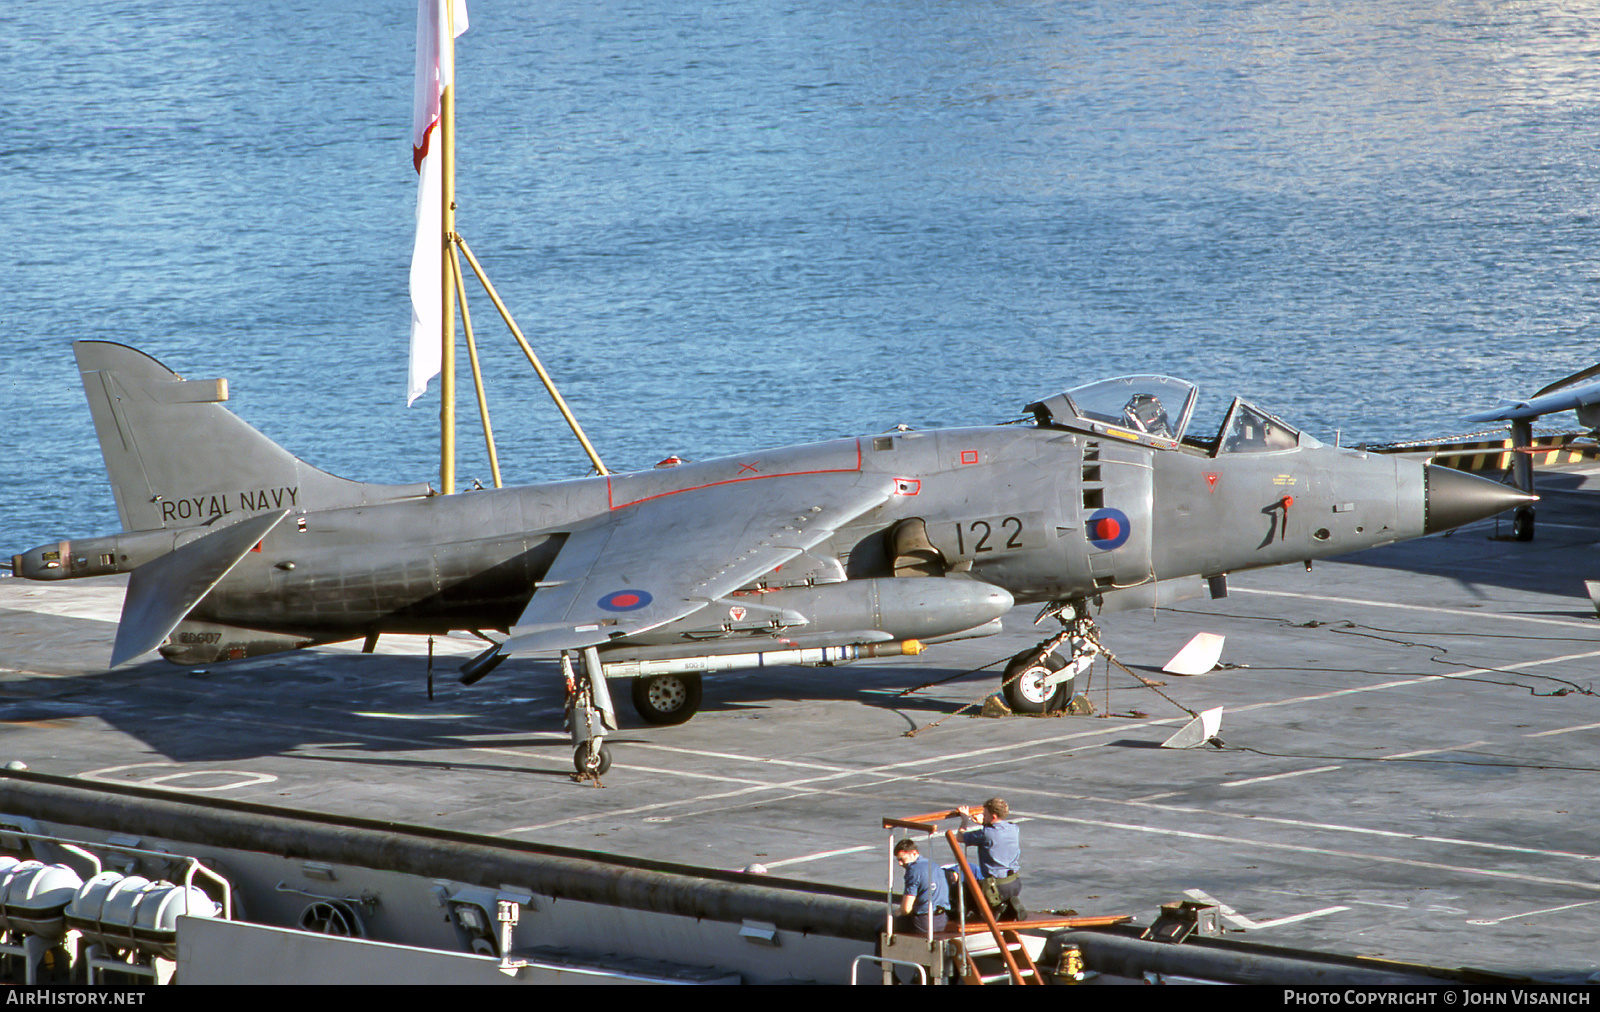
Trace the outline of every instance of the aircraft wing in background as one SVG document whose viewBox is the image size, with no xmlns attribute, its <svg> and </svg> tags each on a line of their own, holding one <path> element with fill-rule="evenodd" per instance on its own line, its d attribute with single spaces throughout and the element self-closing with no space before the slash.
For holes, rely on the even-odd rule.
<svg viewBox="0 0 1600 1012">
<path fill-rule="evenodd" d="M 1581 424 L 1591 429 L 1600 428 L 1600 377 L 1600 364 L 1566 377 L 1541 389 L 1532 398 L 1525 400 L 1504 400 L 1494 408 L 1466 416 L 1473 422 L 1530 421 L 1544 415 L 1567 410 L 1575 410 Z"/>
</svg>

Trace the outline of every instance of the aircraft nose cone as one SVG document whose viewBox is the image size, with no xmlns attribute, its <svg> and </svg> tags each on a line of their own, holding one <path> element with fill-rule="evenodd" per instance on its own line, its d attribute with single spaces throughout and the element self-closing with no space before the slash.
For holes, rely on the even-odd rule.
<svg viewBox="0 0 1600 1012">
<path fill-rule="evenodd" d="M 1430 464 L 1424 468 L 1426 479 L 1424 531 L 1428 534 L 1446 530 L 1488 517 L 1527 502 L 1535 501 L 1537 497 L 1499 483 L 1450 468 Z"/>
</svg>

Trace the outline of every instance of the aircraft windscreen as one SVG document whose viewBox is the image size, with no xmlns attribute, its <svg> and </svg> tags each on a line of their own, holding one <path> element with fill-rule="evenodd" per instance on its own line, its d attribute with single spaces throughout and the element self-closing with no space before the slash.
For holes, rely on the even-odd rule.
<svg viewBox="0 0 1600 1012">
<path fill-rule="evenodd" d="M 1217 453 L 1256 453 L 1292 449 L 1300 444 L 1300 432 L 1289 425 L 1241 400 L 1236 400 L 1221 430 Z"/>
<path fill-rule="evenodd" d="M 1079 417 L 1175 441 L 1181 438 L 1193 408 L 1198 389 L 1189 382 L 1163 376 L 1146 375 L 1114 378 L 1071 389 L 1066 394 Z"/>
</svg>

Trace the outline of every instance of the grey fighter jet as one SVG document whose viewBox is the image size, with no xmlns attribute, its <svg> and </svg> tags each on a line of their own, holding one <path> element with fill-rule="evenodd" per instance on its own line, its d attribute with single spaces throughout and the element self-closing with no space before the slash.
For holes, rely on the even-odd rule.
<svg viewBox="0 0 1600 1012">
<path fill-rule="evenodd" d="M 1444 530 L 1518 506 L 1531 497 L 1492 482 L 1411 459 L 1328 447 L 1243 400 L 1234 400 L 1215 438 L 1187 435 L 1197 388 L 1174 378 L 1137 375 L 1093 383 L 1029 404 L 1027 423 L 868 435 L 646 470 L 495 490 L 435 496 L 427 485 L 364 485 L 308 466 L 224 408 L 226 380 L 184 380 L 141 351 L 92 340 L 74 347 L 125 532 L 45 545 L 12 559 L 15 576 L 47 580 L 131 572 L 112 666 L 157 649 L 170 661 L 196 665 L 387 633 L 481 632 L 492 646 L 465 666 L 463 681 L 475 681 L 508 656 L 558 656 L 572 688 L 571 724 L 579 772 L 601 772 L 610 763 L 602 735 L 616 726 L 607 679 L 629 678 L 637 712 L 651 724 L 681 723 L 697 710 L 702 673 L 772 664 L 825 664 L 920 651 L 926 643 L 995 633 L 1014 604 L 1036 604 L 1060 631 L 1012 660 L 1003 685 L 1014 710 L 1037 712 L 1071 695 L 1073 679 L 1097 648 L 1091 617 L 1099 611 L 1153 606 L 1204 591 L 1222 595 L 1229 572 L 1337 555 Z"/>
<path fill-rule="evenodd" d="M 1600 377 L 1600 364 L 1586 368 L 1547 385 L 1527 400 L 1504 399 L 1494 408 L 1468 415 L 1467 420 L 1475 422 L 1503 421 L 1510 424 L 1512 444 L 1515 448 L 1510 477 L 1517 488 L 1530 494 L 1534 491 L 1531 449 L 1533 442 L 1532 422 L 1547 414 L 1573 410 L 1581 424 L 1592 432 L 1600 431 Z M 1531 541 L 1534 536 L 1535 511 L 1531 503 L 1518 506 L 1512 520 L 1513 537 L 1520 541 Z"/>
</svg>

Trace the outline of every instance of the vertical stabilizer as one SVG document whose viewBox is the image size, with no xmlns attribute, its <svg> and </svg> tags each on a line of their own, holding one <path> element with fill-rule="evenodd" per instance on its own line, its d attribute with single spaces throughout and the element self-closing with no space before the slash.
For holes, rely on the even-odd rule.
<svg viewBox="0 0 1600 1012">
<path fill-rule="evenodd" d="M 143 352 L 112 342 L 79 341 L 74 348 L 123 528 L 129 531 L 185 528 L 210 523 L 231 523 L 253 515 L 284 510 L 303 511 L 374 503 L 429 494 L 427 484 L 393 485 L 366 484 L 334 476 L 300 460 L 221 405 L 228 397 L 227 380 L 185 380 Z"/>
</svg>

